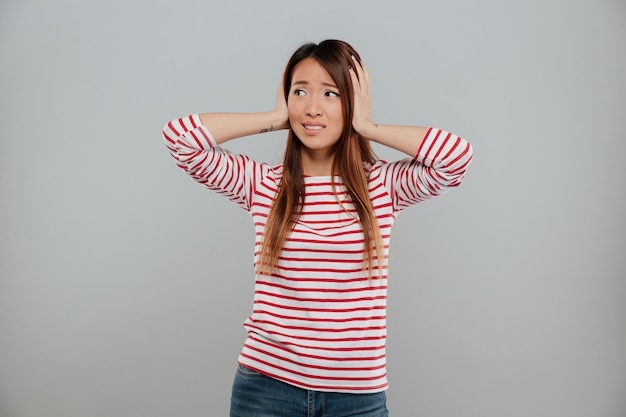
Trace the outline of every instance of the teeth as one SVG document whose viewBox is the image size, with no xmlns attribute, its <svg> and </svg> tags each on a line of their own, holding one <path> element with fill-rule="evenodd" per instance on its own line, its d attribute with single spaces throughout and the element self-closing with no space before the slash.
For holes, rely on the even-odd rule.
<svg viewBox="0 0 626 417">
<path fill-rule="evenodd" d="M 305 125 L 303 126 L 307 129 L 313 130 L 317 130 L 322 129 L 322 126 L 317 125 L 315 126 Z"/>
</svg>

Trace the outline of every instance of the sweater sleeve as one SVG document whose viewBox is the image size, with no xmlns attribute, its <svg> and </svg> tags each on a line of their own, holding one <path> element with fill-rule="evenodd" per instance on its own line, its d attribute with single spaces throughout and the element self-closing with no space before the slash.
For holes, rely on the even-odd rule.
<svg viewBox="0 0 626 417">
<path fill-rule="evenodd" d="M 412 205 L 419 203 L 444 193 L 450 189 L 459 185 L 464 177 L 473 155 L 471 144 L 467 141 L 451 133 L 429 127 L 417 153 L 414 157 L 388 163 L 382 161 L 374 165 L 371 177 L 378 176 L 392 200 L 393 210 L 397 213 Z"/>
<path fill-rule="evenodd" d="M 207 188 L 221 194 L 247 211 L 250 210 L 254 186 L 256 178 L 260 178 L 264 171 L 269 169 L 266 165 L 257 163 L 246 156 L 234 154 L 218 146 L 208 129 L 202 125 L 198 113 L 170 121 L 164 127 L 162 132 L 164 143 L 179 167 L 185 171 L 190 177 Z"/>
</svg>

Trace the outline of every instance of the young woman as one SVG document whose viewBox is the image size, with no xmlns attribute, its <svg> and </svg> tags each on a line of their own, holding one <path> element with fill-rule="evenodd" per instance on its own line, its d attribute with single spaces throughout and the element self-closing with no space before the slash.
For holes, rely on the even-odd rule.
<svg viewBox="0 0 626 417">
<path fill-rule="evenodd" d="M 348 416 L 371 417 L 387 416 L 384 391 L 387 387 L 385 354 L 386 326 L 387 263 L 391 226 L 400 211 L 459 185 L 473 156 L 470 143 L 448 132 L 433 128 L 376 124 L 371 117 L 370 77 L 357 52 L 344 41 L 329 40 L 316 44 L 306 44 L 296 50 L 286 67 L 273 111 L 258 113 L 208 113 L 192 115 L 168 122 L 163 131 L 164 141 L 175 161 L 196 181 L 228 198 L 251 214 L 256 233 L 254 264 L 256 273 L 253 312 L 244 325 L 248 334 L 239 358 L 231 399 L 231 416 Z M 235 138 L 280 129 L 289 130 L 283 163 L 274 167 L 224 150 L 220 145 Z M 390 163 L 376 159 L 370 140 L 406 153 L 408 158 Z"/>
</svg>

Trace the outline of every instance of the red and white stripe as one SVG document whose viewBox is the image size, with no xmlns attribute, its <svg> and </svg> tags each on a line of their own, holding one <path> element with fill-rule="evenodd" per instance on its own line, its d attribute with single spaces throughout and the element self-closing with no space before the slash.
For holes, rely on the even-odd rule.
<svg viewBox="0 0 626 417">
<path fill-rule="evenodd" d="M 239 358 L 239 363 L 267 375 L 303 388 L 324 391 L 367 393 L 382 391 L 387 387 L 385 359 L 386 323 L 387 267 L 374 261 L 374 278 L 368 281 L 368 271 L 363 268 L 363 234 L 353 206 L 347 198 L 339 177 L 335 178 L 340 204 L 332 193 L 331 177 L 304 177 L 306 189 L 303 212 L 284 245 L 277 267 L 271 276 L 256 275 L 253 312 L 244 324 L 248 335 Z M 270 207 L 282 175 L 282 167 L 258 163 L 245 156 L 233 154 L 217 146 L 209 131 L 200 122 L 197 114 L 169 122 L 162 131 L 165 143 L 178 165 L 196 181 L 230 199 L 251 214 L 256 233 L 254 262 L 258 262 L 260 245 Z M 431 128 L 427 133 L 415 157 L 390 163 L 379 161 L 369 168 L 369 191 L 383 237 L 385 251 L 383 258 L 387 260 L 391 228 L 398 213 L 407 207 L 441 194 L 450 188 L 459 185 L 472 158 L 472 149 L 468 142 L 448 132 Z"/>
</svg>

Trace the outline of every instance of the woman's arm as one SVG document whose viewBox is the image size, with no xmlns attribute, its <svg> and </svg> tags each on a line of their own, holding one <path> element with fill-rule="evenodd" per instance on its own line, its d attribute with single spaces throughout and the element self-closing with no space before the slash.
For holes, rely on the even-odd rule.
<svg viewBox="0 0 626 417">
<path fill-rule="evenodd" d="M 371 110 L 370 78 L 366 68 L 355 61 L 351 73 L 354 90 L 354 106 L 353 127 L 359 134 L 368 139 L 390 147 L 410 155 L 412 159 L 406 159 L 389 163 L 380 162 L 376 167 L 373 179 L 382 181 L 392 200 L 394 210 L 399 211 L 409 206 L 429 199 L 459 185 L 464 177 L 473 155 L 471 144 L 465 140 L 449 132 L 429 127 L 381 125 L 371 121 Z"/>
<path fill-rule="evenodd" d="M 165 145 L 178 166 L 195 181 L 234 202 L 246 211 L 250 210 L 255 189 L 258 181 L 271 173 L 272 169 L 266 164 L 259 163 L 244 155 L 238 155 L 218 146 L 210 131 L 202 123 L 198 114 L 194 114 L 172 120 L 165 124 L 162 134 Z"/>
<path fill-rule="evenodd" d="M 427 127 L 415 126 L 407 126 L 387 125 L 371 122 L 356 131 L 365 138 L 400 151 L 414 157 L 417 153 L 428 129 Z"/>
<path fill-rule="evenodd" d="M 281 85 L 278 90 L 276 96 L 276 106 L 274 110 L 268 112 L 250 113 L 204 113 L 199 115 L 201 122 L 209 131 L 218 145 L 232 139 L 277 130 L 286 129 L 288 126 L 288 116 L 286 103 L 283 90 Z"/>
<path fill-rule="evenodd" d="M 353 126 L 356 131 L 365 138 L 405 153 L 413 157 L 416 155 L 425 136 L 429 127 L 413 126 L 408 126 L 386 125 L 373 122 L 371 118 L 371 101 L 370 76 L 365 66 L 354 60 L 355 66 L 350 70 L 354 89 L 354 107 Z"/>
<path fill-rule="evenodd" d="M 230 140 L 259 133 L 263 133 L 287 128 L 281 116 L 273 111 L 269 112 L 251 113 L 206 113 L 200 114 L 201 123 L 210 131 L 215 140 L 218 145 Z"/>
</svg>

